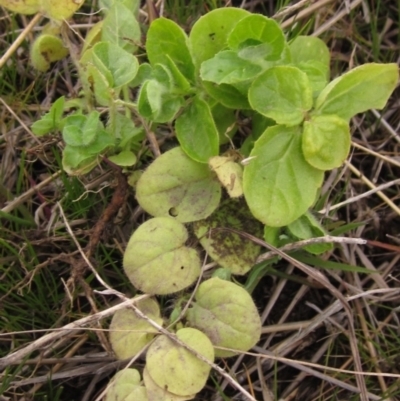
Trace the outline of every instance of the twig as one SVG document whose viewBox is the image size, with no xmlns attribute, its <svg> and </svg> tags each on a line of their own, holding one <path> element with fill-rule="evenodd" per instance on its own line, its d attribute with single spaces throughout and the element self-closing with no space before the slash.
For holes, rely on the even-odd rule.
<svg viewBox="0 0 400 401">
<path fill-rule="evenodd" d="M 9 213 L 15 208 L 17 207 L 44 187 L 46 186 L 52 181 L 61 175 L 62 171 L 58 171 L 47 178 L 37 185 L 31 188 L 24 193 L 22 194 L 18 197 L 9 202 L 6 206 L 1 209 L 2 212 Z"/>
<path fill-rule="evenodd" d="M 358 244 L 363 245 L 367 243 L 367 241 L 363 239 L 357 238 L 336 237 L 332 236 L 326 236 L 322 237 L 318 237 L 310 239 L 302 240 L 297 242 L 291 243 L 279 248 L 281 252 L 287 252 L 292 250 L 299 249 L 311 244 L 326 243 L 331 243 L 331 242 L 335 243 Z M 259 263 L 272 258 L 272 257 L 276 256 L 277 252 L 273 250 L 260 255 L 255 263 Z"/>
<path fill-rule="evenodd" d="M 0 70 L 4 65 L 11 56 L 17 49 L 21 44 L 26 37 L 33 28 L 40 20 L 42 18 L 42 14 L 38 13 L 33 18 L 29 23 L 23 30 L 21 33 L 11 45 L 2 57 L 1 56 L 0 63 Z"/>
<path fill-rule="evenodd" d="M 345 161 L 346 166 L 357 176 L 369 187 L 374 190 L 376 189 L 376 186 L 367 178 L 354 166 L 349 162 Z M 400 211 L 399 207 L 398 207 L 382 192 L 378 190 L 376 192 L 379 197 L 400 216 Z"/>
</svg>

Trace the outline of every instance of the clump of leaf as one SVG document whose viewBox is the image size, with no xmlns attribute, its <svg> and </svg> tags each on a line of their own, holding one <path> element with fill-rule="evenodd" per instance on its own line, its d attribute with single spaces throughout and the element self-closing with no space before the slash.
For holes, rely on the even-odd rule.
<svg viewBox="0 0 400 401">
<path fill-rule="evenodd" d="M 129 241 L 125 252 L 123 262 L 125 271 L 132 284 L 139 290 L 145 293 L 158 295 L 175 293 L 193 284 L 200 274 L 201 263 L 196 250 L 185 246 L 188 236 L 187 231 L 183 225 L 172 217 L 158 217 L 149 220 L 144 223 L 134 232 Z"/>
</svg>

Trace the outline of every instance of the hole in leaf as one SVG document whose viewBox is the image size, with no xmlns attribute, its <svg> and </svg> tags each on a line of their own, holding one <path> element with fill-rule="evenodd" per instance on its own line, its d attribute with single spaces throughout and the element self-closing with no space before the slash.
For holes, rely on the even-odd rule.
<svg viewBox="0 0 400 401">
<path fill-rule="evenodd" d="M 176 208 L 172 207 L 173 208 L 170 208 L 168 212 L 171 217 L 176 217 L 178 216 L 178 212 Z"/>
</svg>

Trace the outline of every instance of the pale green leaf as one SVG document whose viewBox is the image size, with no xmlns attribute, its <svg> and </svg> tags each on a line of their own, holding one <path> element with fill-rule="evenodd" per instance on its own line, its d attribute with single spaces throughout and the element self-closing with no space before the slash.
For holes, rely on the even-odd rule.
<svg viewBox="0 0 400 401">
<path fill-rule="evenodd" d="M 105 401 L 150 401 L 147 397 L 147 392 L 145 387 L 140 385 L 140 376 L 139 372 L 135 369 L 125 369 L 116 373 L 107 389 L 107 392 L 105 397 Z"/>
<path fill-rule="evenodd" d="M 226 107 L 232 109 L 249 109 L 251 108 L 247 99 L 247 95 L 243 95 L 239 90 L 232 86 L 227 84 L 221 84 L 219 85 L 211 82 L 203 81 L 202 84 L 206 92 L 214 99 L 222 104 Z"/>
<path fill-rule="evenodd" d="M 125 272 L 129 279 L 136 288 L 144 293 L 161 295 L 174 293 L 182 290 L 195 282 L 200 273 L 201 263 L 196 250 L 185 246 L 188 236 L 185 226 L 172 217 L 158 217 L 146 221 L 134 232 L 129 241 L 124 256 L 123 263 Z"/>
<path fill-rule="evenodd" d="M 153 381 L 160 387 L 164 389 L 168 389 L 168 392 L 181 396 L 190 396 L 200 391 L 206 383 L 211 367 L 210 365 L 196 357 L 193 353 L 174 342 L 165 335 L 160 335 L 149 347 L 146 358 L 146 368 Z M 212 363 L 214 359 L 214 351 L 213 346 L 208 337 L 200 331 L 189 327 L 178 330 L 176 334 L 179 340 L 195 350 Z"/>
<path fill-rule="evenodd" d="M 293 64 L 298 65 L 302 63 L 306 63 L 310 62 L 317 61 L 322 64 L 326 68 L 327 74 L 329 74 L 330 60 L 330 51 L 325 42 L 318 38 L 313 36 L 303 36 L 299 35 L 290 44 L 289 46 Z"/>
<path fill-rule="evenodd" d="M 218 206 L 221 194 L 221 187 L 206 164 L 196 162 L 187 156 L 179 146 L 164 153 L 151 164 L 138 181 L 136 195 L 139 204 L 150 214 L 154 216 L 172 216 L 182 222 L 188 222 L 200 220 L 209 216 Z"/>
<path fill-rule="evenodd" d="M 134 357 L 139 352 L 152 340 L 158 331 L 149 323 L 145 320 L 141 318 L 130 308 L 125 308 L 117 311 L 114 315 L 111 322 L 109 336 L 110 343 L 117 358 L 121 360 Z M 153 298 L 149 298 L 138 301 L 136 305 L 143 314 L 160 325 L 163 323 L 158 303 Z"/>
<path fill-rule="evenodd" d="M 247 351 L 256 344 L 259 340 L 261 332 L 261 324 L 259 315 L 256 307 L 249 293 L 244 289 L 238 285 L 215 277 L 205 281 L 200 285 L 196 293 L 193 307 L 188 310 L 187 319 L 190 325 L 199 329 L 209 337 L 214 346 L 230 348 L 240 351 Z M 221 350 L 215 348 L 215 355 L 219 357 L 226 357 L 235 355 L 237 352 Z"/>
<path fill-rule="evenodd" d="M 64 111 L 65 99 L 64 95 L 55 101 L 52 105 L 49 111 L 37 121 L 32 124 L 31 129 L 34 134 L 38 136 L 42 136 L 47 134 L 53 131 L 58 130 L 63 126 L 62 117 Z"/>
<path fill-rule="evenodd" d="M 314 201 L 318 190 L 323 181 L 323 172 L 311 166 L 304 158 L 301 147 L 301 138 L 300 129 L 296 127 L 275 126 L 268 128 L 265 132 L 256 142 L 250 155 L 251 159 L 244 169 L 244 193 L 248 206 L 255 217 L 267 225 L 275 227 L 285 226 L 304 214 Z"/>
<path fill-rule="evenodd" d="M 314 167 L 323 170 L 330 170 L 334 168 L 339 167 L 343 164 L 349 153 L 351 143 L 350 128 L 348 122 L 334 115 L 313 116 L 310 120 L 305 122 L 303 127 L 302 142 L 302 148 L 305 159 Z"/>
</svg>

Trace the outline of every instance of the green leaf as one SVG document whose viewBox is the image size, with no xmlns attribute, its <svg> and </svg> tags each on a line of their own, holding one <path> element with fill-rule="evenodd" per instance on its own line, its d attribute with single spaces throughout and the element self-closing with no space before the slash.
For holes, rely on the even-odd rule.
<svg viewBox="0 0 400 401">
<path fill-rule="evenodd" d="M 138 110 L 141 115 L 142 116 L 154 122 L 163 123 L 172 121 L 183 105 L 184 101 L 183 97 L 172 94 L 165 85 L 154 79 L 150 79 L 143 84 L 140 90 L 138 100 Z"/>
<path fill-rule="evenodd" d="M 323 170 L 329 170 L 341 166 L 347 157 L 350 150 L 351 140 L 349 124 L 341 118 L 334 115 L 323 115 L 313 117 L 308 121 L 304 122 L 302 138 L 302 148 L 305 159 L 314 167 Z"/>
<path fill-rule="evenodd" d="M 304 72 L 307 76 L 310 82 L 311 87 L 313 92 L 313 98 L 317 97 L 321 90 L 325 88 L 328 82 L 328 70 L 324 64 L 318 61 L 310 61 L 308 62 L 302 62 L 296 65 L 297 68 Z"/>
<path fill-rule="evenodd" d="M 84 4 L 84 0 L 61 0 L 63 1 L 57 0 L 41 0 L 41 12 L 49 18 L 53 20 L 60 20 L 60 21 L 71 18 L 74 13 Z"/>
<path fill-rule="evenodd" d="M 219 153 L 219 135 L 211 113 L 210 108 L 206 102 L 199 97 L 195 97 L 192 101 L 183 111 L 177 119 L 175 123 L 176 136 L 182 148 L 188 156 L 194 160 L 202 163 L 206 163 L 210 157 L 215 156 Z"/>
<path fill-rule="evenodd" d="M 184 31 L 173 21 L 163 18 L 158 18 L 151 23 L 151 24 L 147 34 L 146 45 L 147 56 L 150 62 L 153 66 L 158 63 L 168 65 L 168 58 L 173 62 L 185 77 L 189 80 L 194 80 L 194 67 L 187 43 L 188 39 Z"/>
<path fill-rule="evenodd" d="M 230 50 L 220 52 L 210 59 L 202 63 L 200 71 L 201 80 L 214 82 L 218 84 L 232 84 L 253 78 L 262 72 L 262 68 L 258 65 L 252 63 L 239 57 L 236 51 Z"/>
<path fill-rule="evenodd" d="M 109 81 L 110 86 L 114 88 L 119 88 L 122 86 L 127 84 L 134 79 L 137 73 L 139 65 L 137 58 L 115 44 L 107 42 L 98 42 L 93 48 L 92 59 L 95 65 L 103 75 L 107 78 L 111 75 L 111 82 Z"/>
<path fill-rule="evenodd" d="M 141 63 L 139 66 L 137 74 L 133 80 L 128 85 L 132 88 L 136 88 L 136 87 L 141 85 L 147 80 L 151 79 L 152 75 L 152 67 L 147 63 Z"/>
<path fill-rule="evenodd" d="M 231 109 L 226 107 L 218 102 L 213 105 L 210 104 L 211 108 L 211 112 L 213 117 L 214 122 L 218 131 L 219 137 L 219 145 L 229 143 L 231 139 L 237 131 L 236 116 L 235 112 Z M 209 102 L 212 103 L 213 99 Z"/>
<path fill-rule="evenodd" d="M 123 263 L 125 272 L 129 279 L 136 288 L 144 293 L 161 295 L 174 293 L 180 291 L 194 283 L 200 273 L 201 263 L 196 250 L 185 246 L 188 237 L 188 233 L 183 225 L 172 217 L 156 217 L 145 222 L 134 232 L 129 241 L 124 256 Z"/>
<path fill-rule="evenodd" d="M 99 8 L 101 9 L 105 9 L 107 13 L 108 11 L 114 4 L 119 3 L 124 5 L 125 6 L 137 17 L 139 12 L 140 4 L 140 0 L 99 0 Z"/>
<path fill-rule="evenodd" d="M 140 385 L 140 376 L 139 372 L 135 369 L 124 369 L 124 370 L 117 372 L 113 378 L 111 384 L 108 386 L 107 391 L 105 398 L 105 401 L 150 401 L 147 397 L 147 392 L 145 387 Z"/>
<path fill-rule="evenodd" d="M 261 324 L 259 315 L 256 307 L 249 293 L 241 287 L 233 283 L 215 277 L 205 281 L 199 286 L 195 296 L 196 300 L 192 308 L 188 309 L 187 318 L 190 325 L 197 328 L 207 335 L 215 347 L 216 346 L 231 348 L 240 351 L 247 351 L 259 341 L 261 330 Z M 222 350 L 215 348 L 215 355 L 219 357 L 227 357 L 235 355 L 236 352 Z"/>
<path fill-rule="evenodd" d="M 287 226 L 290 233 L 299 239 L 309 239 L 313 238 L 320 237 L 327 235 L 326 231 L 324 229 L 310 212 L 308 212 Z M 333 245 L 329 243 L 323 243 L 319 244 L 315 244 L 309 245 L 304 247 L 304 249 L 311 253 L 316 254 L 320 254 L 329 250 L 333 249 Z"/>
<path fill-rule="evenodd" d="M 194 223 L 193 227 L 194 233 L 209 256 L 221 266 L 229 269 L 233 274 L 242 275 L 247 273 L 255 263 L 260 253 L 260 246 L 238 234 L 229 231 L 229 227 L 255 236 L 260 237 L 262 233 L 262 224 L 256 221 L 249 211 L 243 199 L 228 199 L 220 203 L 220 207 L 208 218 Z M 222 228 L 227 228 L 227 230 L 218 230 Z"/>
<path fill-rule="evenodd" d="M 297 68 L 289 66 L 278 66 L 269 69 L 255 79 L 249 91 L 249 98 L 250 104 L 254 110 L 261 114 L 274 120 L 279 124 L 283 124 L 291 126 L 300 124 L 303 120 L 306 113 L 312 106 L 312 89 L 306 74 L 301 71 Z"/>
<path fill-rule="evenodd" d="M 129 150 L 125 150 L 115 155 L 109 156 L 108 159 L 112 162 L 119 166 L 123 167 L 127 167 L 132 166 L 137 162 L 137 158 L 135 154 Z"/>
<path fill-rule="evenodd" d="M 135 53 L 141 41 L 141 33 L 139 24 L 134 14 L 134 10 L 131 10 L 125 5 L 119 1 L 114 3 L 108 12 L 103 22 L 102 33 L 101 40 L 117 46 L 130 53 Z M 115 59 L 118 65 L 123 66 L 119 59 Z"/>
<path fill-rule="evenodd" d="M 167 54 L 165 64 L 155 64 L 153 71 L 153 76 L 161 83 L 168 87 L 171 93 L 176 94 L 185 94 L 189 93 L 191 88 L 189 81 L 185 77 L 180 71 L 170 57 Z"/>
<path fill-rule="evenodd" d="M 88 116 L 84 116 L 79 114 L 69 116 L 65 118 L 65 123 L 62 135 L 64 140 L 66 144 L 77 147 L 86 147 L 92 144 L 95 140 L 97 135 L 97 131 L 101 128 L 101 124 L 99 118 L 100 114 L 96 111 L 92 111 Z"/>
<path fill-rule="evenodd" d="M 206 383 L 211 367 L 211 366 L 198 358 L 191 352 L 174 342 L 165 335 L 161 335 L 152 343 L 148 350 L 146 358 L 146 368 L 150 376 L 159 387 L 179 396 L 189 396 L 198 392 L 203 388 Z M 184 343 L 196 351 L 211 362 L 214 360 L 214 351 L 213 346 L 208 337 L 200 331 L 189 327 L 177 331 L 176 336 Z"/>
<path fill-rule="evenodd" d="M 319 114 L 335 114 L 343 119 L 348 120 L 356 114 L 363 112 L 372 108 L 382 109 L 396 86 L 399 78 L 398 65 L 394 63 L 388 64 L 384 64 L 370 63 L 357 67 L 332 81 L 319 95 L 316 102 L 316 112 Z"/>
<path fill-rule="evenodd" d="M 35 40 L 32 45 L 30 51 L 30 56 L 33 67 L 38 70 L 42 72 L 47 71 L 50 67 L 51 63 L 62 59 L 68 55 L 69 53 L 68 49 L 65 47 L 63 41 L 59 37 L 49 34 L 40 34 Z"/>
<path fill-rule="evenodd" d="M 314 62 L 316 61 L 322 64 L 326 68 L 327 74 L 327 78 L 329 77 L 330 57 L 330 51 L 325 42 L 320 39 L 316 37 L 310 36 L 297 36 L 290 44 L 289 46 L 293 64 L 298 65 L 302 63 Z"/>
<path fill-rule="evenodd" d="M 247 99 L 247 96 L 242 94 L 239 90 L 232 86 L 227 84 L 222 84 L 218 85 L 211 82 L 203 81 L 202 84 L 206 92 L 213 98 L 228 108 L 235 109 L 249 109 L 251 108 Z"/>
<path fill-rule="evenodd" d="M 132 119 L 120 113 L 116 113 L 114 117 L 113 124 L 108 124 L 106 129 L 110 134 L 110 136 L 115 138 L 120 141 L 117 143 L 119 148 L 126 150 L 129 150 L 134 143 L 137 147 L 139 143 L 143 138 L 144 131 L 142 127 L 136 127 Z"/>
<path fill-rule="evenodd" d="M 122 360 L 134 357 L 146 345 L 152 340 L 158 331 L 149 323 L 145 320 L 141 318 L 130 308 L 117 310 L 113 317 L 110 326 L 109 340 L 115 354 L 118 359 Z M 162 326 L 163 320 L 161 316 L 158 303 L 154 299 L 148 298 L 139 301 L 136 305 L 145 316 Z"/>
<path fill-rule="evenodd" d="M 105 106 L 109 106 L 111 101 L 113 100 L 114 92 L 111 88 L 110 80 L 109 80 L 93 65 L 89 64 L 84 67 L 84 74 L 83 80 L 86 80 L 91 83 L 91 89 L 93 90 L 95 98 L 98 104 Z"/>
<path fill-rule="evenodd" d="M 141 207 L 153 216 L 172 216 L 184 223 L 203 219 L 209 216 L 218 206 L 221 194 L 221 187 L 206 164 L 198 163 L 187 156 L 179 146 L 166 152 L 155 160 L 142 175 L 137 184 L 136 197 Z"/>
<path fill-rule="evenodd" d="M 304 158 L 301 148 L 301 140 L 300 129 L 296 127 L 275 126 L 267 129 L 257 141 L 250 155 L 251 159 L 244 169 L 244 193 L 248 206 L 255 217 L 268 226 L 279 227 L 287 225 L 305 213 L 314 201 L 318 190 L 323 181 L 323 172 L 311 166 Z"/>
<path fill-rule="evenodd" d="M 210 167 L 216 174 L 218 179 L 227 191 L 231 198 L 235 198 L 239 197 L 243 195 L 243 168 L 240 164 L 235 162 L 234 158 L 227 156 L 217 156 L 210 158 L 208 163 Z"/>
<path fill-rule="evenodd" d="M 168 390 L 157 385 L 151 377 L 146 367 L 143 370 L 143 378 L 145 386 L 147 391 L 148 397 L 148 401 L 183 401 L 190 400 L 195 398 L 195 394 L 190 395 L 186 396 L 180 396 L 172 393 L 168 391 Z M 136 401 L 141 401 L 140 399 Z"/>
<path fill-rule="evenodd" d="M 276 21 L 258 14 L 254 14 L 246 17 L 240 20 L 233 29 L 229 35 L 228 40 L 229 47 L 236 50 L 245 49 L 249 47 L 262 49 L 262 53 L 257 57 L 251 57 L 255 59 L 260 58 L 267 60 L 279 60 L 283 51 L 285 43 L 285 38 L 282 30 Z M 262 44 L 262 47 L 256 46 Z"/>
<path fill-rule="evenodd" d="M 38 136 L 42 136 L 47 134 L 53 131 L 59 130 L 62 126 L 62 117 L 64 110 L 65 98 L 66 97 L 62 96 L 55 101 L 52 105 L 49 111 L 37 121 L 32 124 L 31 129 L 34 134 Z"/>
<path fill-rule="evenodd" d="M 26 0 L 0 0 L 0 6 L 4 7 L 9 10 L 16 13 L 25 14 L 35 14 L 40 11 L 40 0 L 32 0 L 28 1 Z"/>
<path fill-rule="evenodd" d="M 281 232 L 281 228 L 280 227 L 276 227 L 264 226 L 264 235 L 263 235 L 265 242 L 274 246 L 277 247 L 279 246 L 279 237 Z"/>
<path fill-rule="evenodd" d="M 200 68 L 202 62 L 211 58 L 219 52 L 219 51 L 227 49 L 228 36 L 237 23 L 242 19 L 251 14 L 243 9 L 228 7 L 230 8 L 222 8 L 213 10 L 206 14 L 196 21 L 192 28 L 189 38 L 189 46 L 196 68 Z"/>
</svg>

